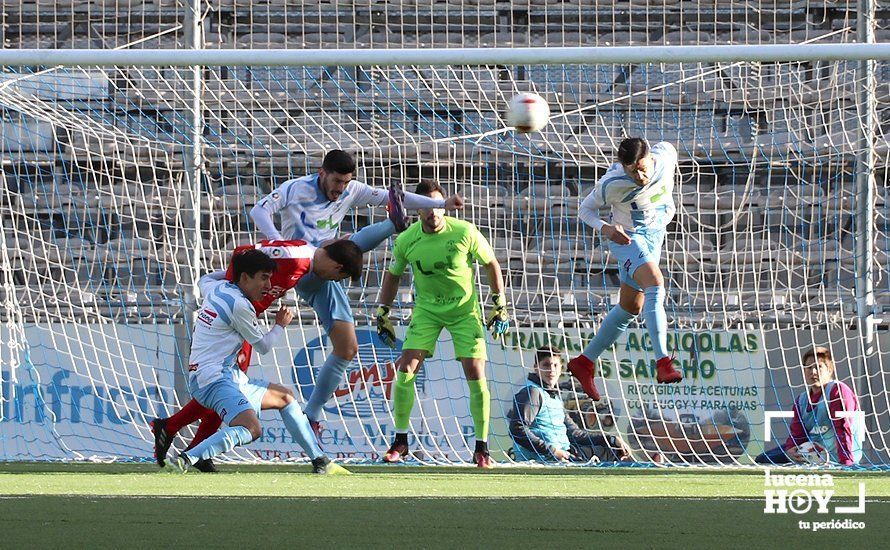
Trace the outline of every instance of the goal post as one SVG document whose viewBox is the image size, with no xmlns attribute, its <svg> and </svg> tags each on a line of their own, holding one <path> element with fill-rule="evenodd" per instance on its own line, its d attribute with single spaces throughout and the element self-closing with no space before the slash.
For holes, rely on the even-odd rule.
<svg viewBox="0 0 890 550">
<path fill-rule="evenodd" d="M 599 237 L 577 220 L 578 205 L 613 161 L 618 142 L 626 135 L 673 143 L 681 156 L 675 192 L 678 214 L 668 233 L 660 266 L 666 277 L 669 342 L 686 380 L 672 387 L 653 382 L 651 345 L 641 319 L 605 355 L 599 384 L 605 399 L 593 404 L 569 378 L 563 378 L 566 409 L 585 428 L 626 438 L 637 460 L 683 465 L 747 465 L 763 450 L 766 412 L 787 411 L 805 387 L 799 363 L 803 350 L 827 344 L 836 356 L 838 378 L 856 388 L 867 418 L 864 467 L 888 465 L 887 332 L 870 330 L 890 304 L 886 267 L 890 246 L 885 173 L 889 149 L 880 123 L 886 115 L 890 43 L 789 45 L 298 50 L 0 50 L 0 167 L 5 185 L 0 196 L 2 300 L 0 371 L 0 460 L 143 459 L 151 457 L 150 419 L 172 413 L 188 396 L 176 389 L 176 362 L 187 349 L 189 286 L 203 272 L 223 268 L 233 247 L 259 238 L 247 212 L 284 180 L 317 171 L 324 152 L 336 147 L 356 153 L 358 180 L 380 187 L 395 183 L 409 190 L 422 178 L 435 178 L 469 203 L 460 216 L 475 223 L 491 242 L 504 269 L 514 326 L 504 347 L 490 340 L 488 374 L 492 398 L 492 450 L 499 461 L 512 460 L 509 412 L 533 365 L 534 349 L 550 343 L 574 357 L 593 334 L 618 295 L 617 267 Z M 322 446 L 341 458 L 372 462 L 386 449 L 394 432 L 391 405 L 395 355 L 378 340 L 372 324 L 377 292 L 390 257 L 391 242 L 369 253 L 361 283 L 347 287 L 357 324 L 359 352 L 325 412 Z M 473 426 L 463 375 L 445 332 L 419 374 L 411 446 L 420 462 L 446 465 L 470 459 Z M 311 310 L 291 294 L 284 301 L 299 312 L 283 346 L 253 364 L 251 374 L 293 388 L 305 401 L 331 345 Z M 551 105 L 550 124 L 537 134 L 518 135 L 505 126 L 504 109 L 513 94 L 537 92 Z M 267 418 L 262 439 L 226 457 L 232 460 L 299 460 L 299 453 L 278 419 Z M 415 297 L 404 280 L 393 312 L 402 340 Z M 371 207 L 355 210 L 339 229 L 347 234 L 386 215 Z M 200 95 L 195 99 L 195 66 L 200 67 Z M 774 441 L 788 424 L 774 421 Z M 480 295 L 487 296 L 484 273 L 479 271 Z M 874 75 L 858 62 L 874 62 Z M 867 188 L 875 201 L 861 200 Z"/>
<path fill-rule="evenodd" d="M 849 61 L 890 59 L 890 43 L 858 43 L 804 44 L 756 44 L 660 46 L 607 46 L 476 48 L 325 49 L 300 50 L 290 49 L 202 49 L 178 50 L 172 57 L 170 50 L 157 49 L 123 50 L 73 49 L 61 50 L 21 49 L 0 51 L 0 65 L 21 66 L 171 66 L 175 67 L 198 66 L 264 66 L 268 67 L 325 66 L 352 67 L 383 66 L 514 65 L 570 65 L 676 63 Z"/>
</svg>

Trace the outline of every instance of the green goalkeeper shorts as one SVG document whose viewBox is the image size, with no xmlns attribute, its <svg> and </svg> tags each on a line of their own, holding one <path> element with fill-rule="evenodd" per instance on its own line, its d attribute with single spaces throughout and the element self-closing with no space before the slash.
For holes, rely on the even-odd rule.
<svg viewBox="0 0 890 550">
<path fill-rule="evenodd" d="M 431 357 L 434 353 L 439 336 L 443 328 L 447 329 L 452 338 L 455 357 L 459 359 L 468 358 L 487 360 L 485 334 L 480 309 L 476 306 L 471 311 L 445 315 L 432 313 L 421 308 L 415 308 L 402 346 L 402 349 L 425 350 Z"/>
</svg>

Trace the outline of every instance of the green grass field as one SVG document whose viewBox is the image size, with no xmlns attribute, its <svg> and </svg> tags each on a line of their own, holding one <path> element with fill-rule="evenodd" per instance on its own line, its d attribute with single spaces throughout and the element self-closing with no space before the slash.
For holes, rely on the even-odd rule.
<svg viewBox="0 0 890 550">
<path fill-rule="evenodd" d="M 764 515 L 762 472 L 610 469 L 500 469 L 483 472 L 462 468 L 389 467 L 353 467 L 354 476 L 327 478 L 310 474 L 305 466 L 222 466 L 219 475 L 159 473 L 152 465 L 36 464 L 0 464 L 0 525 L 5 547 L 117 547 L 180 546 L 211 547 L 238 546 L 389 547 L 405 544 L 420 547 L 467 547 L 613 544 L 617 547 L 712 547 L 773 548 L 783 539 L 813 546 L 873 544 L 890 536 L 890 475 L 878 473 L 835 474 L 835 492 L 851 502 L 860 481 L 866 483 L 866 515 Z M 864 531 L 800 531 L 798 521 L 822 521 L 847 517 L 867 523 Z"/>
</svg>

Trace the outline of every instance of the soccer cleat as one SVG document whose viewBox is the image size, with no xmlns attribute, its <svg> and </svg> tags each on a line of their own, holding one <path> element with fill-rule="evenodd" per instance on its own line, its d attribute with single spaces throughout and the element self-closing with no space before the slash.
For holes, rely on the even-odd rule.
<svg viewBox="0 0 890 550">
<path fill-rule="evenodd" d="M 584 390 L 593 401 L 600 401 L 600 395 L 595 384 L 595 364 L 584 355 L 580 355 L 569 361 L 568 365 L 568 369 L 572 375 L 579 381 Z"/>
<path fill-rule="evenodd" d="M 174 459 L 170 461 L 170 469 L 180 473 L 186 473 L 192 466 L 191 460 L 189 458 L 185 453 L 181 453 L 174 458 Z"/>
<path fill-rule="evenodd" d="M 353 475 L 350 471 L 339 465 L 333 462 L 326 456 L 322 456 L 312 460 L 313 469 L 313 473 L 323 475 Z"/>
<path fill-rule="evenodd" d="M 403 232 L 408 226 L 408 221 L 406 212 L 404 206 L 404 191 L 394 185 L 389 188 L 388 206 L 387 204 L 388 217 L 393 224 L 397 232 Z"/>
<path fill-rule="evenodd" d="M 408 444 L 396 441 L 391 446 L 387 452 L 383 455 L 382 461 L 386 463 L 402 463 L 409 452 Z"/>
<path fill-rule="evenodd" d="M 333 462 L 329 462 L 325 467 L 322 473 L 323 475 L 334 476 L 352 475 L 352 472 L 338 464 Z"/>
<path fill-rule="evenodd" d="M 190 466 L 201 472 L 208 473 L 219 473 L 212 459 L 199 459 Z"/>
<path fill-rule="evenodd" d="M 667 357 L 664 357 L 658 360 L 656 364 L 657 376 L 657 382 L 663 384 L 680 382 L 682 379 L 682 374 L 674 368 L 672 364 L 673 359 L 672 355 Z"/>
<path fill-rule="evenodd" d="M 473 459 L 474 462 L 478 468 L 488 469 L 492 469 L 495 464 L 493 460 L 488 452 L 480 452 L 476 451 L 478 452 L 474 452 Z"/>
<path fill-rule="evenodd" d="M 168 434 L 166 430 L 167 418 L 155 418 L 150 424 L 154 438 L 154 455 L 157 463 L 162 469 L 165 465 L 166 456 L 173 441 L 173 437 Z"/>
</svg>

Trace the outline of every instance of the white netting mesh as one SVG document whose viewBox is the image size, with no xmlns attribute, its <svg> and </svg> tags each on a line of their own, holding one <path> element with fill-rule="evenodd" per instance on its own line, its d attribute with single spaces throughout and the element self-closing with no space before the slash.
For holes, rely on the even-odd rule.
<svg viewBox="0 0 890 550">
<path fill-rule="evenodd" d="M 612 161 L 621 137 L 674 142 L 680 154 L 676 221 L 670 227 L 661 264 L 668 281 L 671 336 L 688 377 L 680 394 L 665 393 L 651 382 L 645 330 L 635 324 L 606 363 L 606 400 L 597 406 L 568 390 L 568 408 L 590 428 L 623 434 L 645 461 L 657 450 L 675 463 L 745 462 L 762 450 L 763 410 L 786 410 L 804 386 L 797 364 L 801 350 L 815 343 L 832 345 L 840 378 L 855 387 L 869 416 L 866 465 L 885 465 L 888 404 L 880 352 L 860 371 L 863 352 L 855 325 L 856 156 L 863 127 L 854 62 L 706 63 L 578 66 L 210 67 L 201 70 L 200 265 L 192 266 L 194 240 L 188 157 L 194 146 L 191 70 L 166 67 L 10 67 L 0 74 L 4 307 L 0 459 L 150 456 L 148 419 L 174 410 L 185 396 L 175 368 L 186 334 L 181 329 L 186 289 L 197 274 L 222 267 L 233 246 L 257 239 L 247 211 L 276 185 L 317 169 L 324 151 L 337 147 L 357 153 L 358 179 L 379 187 L 432 177 L 469 199 L 464 216 L 483 228 L 504 267 L 518 328 L 506 350 L 491 345 L 492 448 L 506 452 L 513 446 L 504 419 L 526 375 L 536 346 L 552 340 L 576 353 L 617 298 L 617 268 L 597 237 L 577 220 L 578 204 Z M 309 2 L 208 2 L 201 10 L 204 48 L 361 48 L 844 42 L 855 41 L 855 5 L 796 2 L 755 12 L 748 2 L 626 2 L 498 4 L 465 0 L 451 3 L 397 2 L 373 7 Z M 84 2 L 69 9 L 39 2 L 4 5 L 5 47 L 186 48 L 187 10 L 174 2 Z M 393 431 L 389 400 L 393 358 L 367 326 L 389 250 L 384 246 L 372 253 L 363 283 L 348 289 L 359 326 L 360 353 L 327 411 L 324 445 L 333 452 L 370 460 L 386 448 Z M 462 374 L 445 339 L 420 378 L 418 407 L 413 420 L 419 458 L 443 463 L 468 458 L 473 432 Z M 254 367 L 256 375 L 298 388 L 305 399 L 328 347 L 310 309 L 297 303 L 300 322 L 288 332 L 288 345 Z M 882 130 L 889 93 L 886 63 L 876 64 L 877 237 L 874 279 L 878 316 L 890 305 L 887 265 L 886 141 Z M 546 97 L 554 116 L 545 131 L 526 137 L 504 130 L 503 109 L 512 94 L 532 90 Z M 296 450 L 275 419 L 261 441 L 238 457 L 283 458 Z M 344 233 L 384 217 L 384 211 L 367 208 L 348 217 Z M 407 319 L 413 298 L 404 285 L 396 318 Z"/>
</svg>

